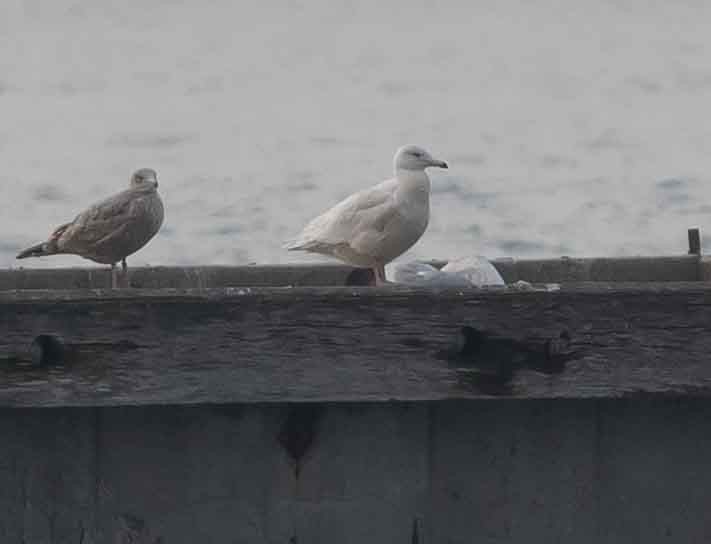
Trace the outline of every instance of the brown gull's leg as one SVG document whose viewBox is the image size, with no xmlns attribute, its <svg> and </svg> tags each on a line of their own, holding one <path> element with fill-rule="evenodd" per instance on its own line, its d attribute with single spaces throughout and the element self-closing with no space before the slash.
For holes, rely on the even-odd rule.
<svg viewBox="0 0 711 544">
<path fill-rule="evenodd" d="M 125 257 L 122 260 L 122 277 L 121 286 L 125 288 L 129 287 L 128 273 L 128 269 L 127 264 Z"/>
<path fill-rule="evenodd" d="M 116 290 L 117 286 L 116 267 L 116 263 L 112 263 L 110 271 L 111 275 L 111 288 Z"/>
<path fill-rule="evenodd" d="M 385 274 L 384 265 L 379 263 L 373 268 L 375 279 L 375 286 L 383 285 L 387 283 Z"/>
</svg>

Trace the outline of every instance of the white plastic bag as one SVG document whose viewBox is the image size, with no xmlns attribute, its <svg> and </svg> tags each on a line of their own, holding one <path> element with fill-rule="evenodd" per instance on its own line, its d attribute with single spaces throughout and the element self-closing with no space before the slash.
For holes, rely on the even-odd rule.
<svg viewBox="0 0 711 544">
<path fill-rule="evenodd" d="M 465 287 L 501 286 L 505 285 L 502 278 L 496 269 L 486 258 L 479 256 L 471 256 L 453 260 L 440 270 L 426 263 L 416 261 L 394 264 L 393 281 L 397 283 L 416 286 Z"/>
</svg>

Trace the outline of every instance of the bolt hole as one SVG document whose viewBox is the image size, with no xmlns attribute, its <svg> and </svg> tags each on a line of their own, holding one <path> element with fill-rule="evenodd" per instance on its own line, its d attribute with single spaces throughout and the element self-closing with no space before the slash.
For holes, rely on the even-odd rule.
<svg viewBox="0 0 711 544">
<path fill-rule="evenodd" d="M 458 351 L 461 356 L 471 356 L 476 355 L 481 348 L 484 340 L 484 335 L 476 329 L 470 326 L 462 326 L 459 332 L 457 344 Z"/>
<path fill-rule="evenodd" d="M 460 357 L 466 360 L 482 374 L 481 379 L 489 379 L 501 383 L 508 383 L 513 377 L 514 369 L 520 365 L 521 354 L 515 341 L 497 337 L 469 326 L 462 326 L 457 337 L 457 347 Z"/>
<path fill-rule="evenodd" d="M 63 341 L 56 336 L 48 334 L 41 334 L 34 339 L 31 345 L 31 358 L 33 365 L 43 367 L 57 365 L 63 362 L 65 355 L 65 347 Z"/>
<path fill-rule="evenodd" d="M 561 355 L 569 350 L 571 341 L 571 337 L 568 331 L 564 329 L 557 338 L 550 339 L 547 343 L 546 354 L 548 358 L 552 358 Z"/>
</svg>

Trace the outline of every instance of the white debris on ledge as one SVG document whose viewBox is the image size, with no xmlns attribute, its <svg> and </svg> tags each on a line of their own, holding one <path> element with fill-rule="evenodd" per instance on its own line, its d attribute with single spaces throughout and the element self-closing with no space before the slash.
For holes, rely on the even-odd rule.
<svg viewBox="0 0 711 544">
<path fill-rule="evenodd" d="M 521 291 L 546 291 L 551 292 L 560 290 L 560 284 L 556 283 L 550 283 L 542 284 L 535 285 L 529 282 L 521 280 L 519 280 L 508 286 L 510 288 Z"/>
<path fill-rule="evenodd" d="M 560 285 L 556 283 L 535 286 L 529 282 L 521 280 L 515 282 L 507 286 L 499 272 L 488 259 L 482 256 L 470 256 L 452 260 L 441 269 L 420 261 L 413 261 L 405 263 L 396 263 L 392 265 L 392 276 L 395 283 L 413 286 L 444 287 L 507 287 L 514 290 L 525 291 L 556 291 L 560 289 Z"/>
<path fill-rule="evenodd" d="M 495 267 L 485 257 L 477 256 L 469 256 L 451 261 L 440 270 L 431 265 L 418 261 L 394 264 L 393 282 L 416 286 L 462 287 L 504 286 L 505 282 Z"/>
</svg>

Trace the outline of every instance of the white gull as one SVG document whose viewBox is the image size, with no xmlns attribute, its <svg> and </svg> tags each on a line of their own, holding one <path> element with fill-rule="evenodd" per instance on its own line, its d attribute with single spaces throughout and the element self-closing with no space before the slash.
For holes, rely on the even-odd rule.
<svg viewBox="0 0 711 544">
<path fill-rule="evenodd" d="M 444 161 L 434 159 L 428 152 L 418 146 L 408 145 L 398 149 L 394 157 L 394 177 L 369 188 L 353 194 L 307 224 L 298 237 L 284 246 L 290 250 L 300 250 L 332 256 L 354 266 L 372 268 L 377 286 L 385 282 L 385 265 L 406 251 L 417 242 L 427 228 L 429 217 L 430 180 L 424 169 L 428 167 L 448 168 Z"/>
</svg>

